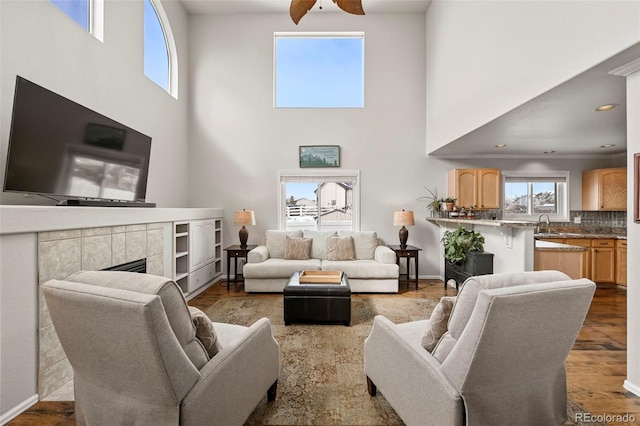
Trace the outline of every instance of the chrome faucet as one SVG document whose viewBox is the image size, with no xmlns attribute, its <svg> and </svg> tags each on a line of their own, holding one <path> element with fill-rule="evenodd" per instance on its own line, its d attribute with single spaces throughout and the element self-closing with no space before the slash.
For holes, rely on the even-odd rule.
<svg viewBox="0 0 640 426">
<path fill-rule="evenodd" d="M 544 213 L 539 215 L 538 222 L 536 228 L 536 233 L 540 233 L 542 221 L 542 217 L 545 216 L 546 216 L 546 221 L 544 222 L 548 225 L 550 225 L 550 219 L 548 214 L 544 214 Z"/>
</svg>

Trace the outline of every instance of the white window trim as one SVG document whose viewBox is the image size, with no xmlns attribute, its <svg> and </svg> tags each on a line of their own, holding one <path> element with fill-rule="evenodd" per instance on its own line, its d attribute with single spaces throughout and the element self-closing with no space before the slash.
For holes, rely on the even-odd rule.
<svg viewBox="0 0 640 426">
<path fill-rule="evenodd" d="M 101 42 L 104 42 L 104 0 L 90 0 L 89 5 L 89 32 Z"/>
<path fill-rule="evenodd" d="M 559 189 L 558 197 L 559 203 L 559 212 L 556 214 L 549 214 L 550 221 L 561 222 L 569 221 L 570 211 L 570 172 L 566 171 L 512 170 L 503 170 L 501 174 L 502 176 L 502 202 L 503 218 L 508 219 L 528 220 L 538 222 L 539 214 L 530 215 L 516 214 L 508 214 L 504 208 L 504 203 L 506 199 L 505 195 L 505 185 L 507 178 L 530 178 L 530 180 L 535 180 L 535 178 L 560 178 L 565 180 L 565 186 L 564 193 L 562 188 Z"/>
<path fill-rule="evenodd" d="M 277 38 L 357 38 L 362 40 L 362 55 L 363 71 L 362 80 L 363 106 L 355 108 L 353 109 L 363 109 L 366 104 L 365 77 L 366 79 L 365 70 L 365 32 L 349 32 L 327 31 L 325 32 L 274 32 L 273 43 L 273 93 L 272 97 L 273 101 L 273 108 L 280 109 L 303 109 L 308 107 L 278 107 L 276 104 L 276 96 L 277 90 L 276 86 L 277 52 Z"/>
<path fill-rule="evenodd" d="M 176 99 L 178 99 L 178 60 L 175 40 L 169 21 L 168 17 L 160 1 L 156 0 L 149 0 L 155 10 L 162 28 L 168 52 L 169 80 L 169 84 L 168 93 Z"/>
<path fill-rule="evenodd" d="M 354 231 L 360 231 L 360 169 L 323 170 L 314 169 L 312 170 L 277 170 L 277 183 L 279 188 L 277 200 L 278 212 L 278 229 L 282 230 L 286 229 L 286 218 L 282 207 L 285 203 L 286 199 L 286 186 L 283 181 L 283 178 L 290 177 L 310 178 L 317 177 L 335 178 L 340 177 L 349 177 L 355 182 L 352 189 L 353 201 L 353 210 L 352 227 Z"/>
</svg>

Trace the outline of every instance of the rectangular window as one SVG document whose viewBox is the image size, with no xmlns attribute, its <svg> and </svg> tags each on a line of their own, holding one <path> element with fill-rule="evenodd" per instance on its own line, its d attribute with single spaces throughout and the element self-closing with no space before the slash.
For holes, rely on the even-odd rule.
<svg viewBox="0 0 640 426">
<path fill-rule="evenodd" d="M 83 28 L 87 31 L 90 31 L 90 0 L 51 0 L 49 1 L 65 13 L 75 21 Z"/>
<path fill-rule="evenodd" d="M 364 108 L 364 33 L 359 32 L 339 33 L 274 33 L 274 105 L 278 108 Z"/>
<path fill-rule="evenodd" d="M 504 191 L 503 197 L 504 203 L 504 217 L 508 219 L 527 220 L 537 221 L 541 214 L 547 214 L 552 221 L 568 221 L 568 172 L 561 172 L 503 171 Z"/>
<path fill-rule="evenodd" d="M 338 173 L 304 173 L 299 171 L 279 172 L 280 191 L 279 202 L 280 209 L 279 214 L 280 229 L 289 230 L 303 229 L 316 230 L 359 230 L 359 224 L 359 171 L 342 171 Z"/>
</svg>

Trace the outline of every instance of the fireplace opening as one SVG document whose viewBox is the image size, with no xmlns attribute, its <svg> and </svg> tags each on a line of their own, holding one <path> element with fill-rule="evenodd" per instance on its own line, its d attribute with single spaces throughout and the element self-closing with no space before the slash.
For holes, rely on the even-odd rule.
<svg viewBox="0 0 640 426">
<path fill-rule="evenodd" d="M 146 258 L 140 259 L 103 269 L 105 271 L 122 271 L 129 272 L 146 273 L 147 262 Z"/>
</svg>

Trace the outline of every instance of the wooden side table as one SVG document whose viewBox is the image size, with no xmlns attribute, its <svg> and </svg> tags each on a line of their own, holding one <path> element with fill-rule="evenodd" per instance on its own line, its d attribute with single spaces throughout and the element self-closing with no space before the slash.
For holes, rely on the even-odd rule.
<svg viewBox="0 0 640 426">
<path fill-rule="evenodd" d="M 419 252 L 423 249 L 413 246 L 409 245 L 402 247 L 399 245 L 388 245 L 388 247 L 394 251 L 396 255 L 397 264 L 400 266 L 400 258 L 406 258 L 407 270 L 407 274 L 400 274 L 400 276 L 406 275 L 406 280 L 399 280 L 399 282 L 403 282 L 409 284 L 412 282 L 415 284 L 415 288 L 418 289 L 418 279 L 419 275 L 418 260 Z M 415 278 L 411 280 L 410 263 L 411 259 L 414 259 L 415 269 Z"/>
<path fill-rule="evenodd" d="M 254 248 L 258 246 L 254 245 L 248 245 L 244 246 L 238 245 L 232 245 L 224 249 L 227 259 L 226 263 L 227 273 L 227 289 L 231 288 L 230 287 L 230 262 L 231 258 L 234 258 L 234 285 L 237 291 L 237 282 L 244 282 L 244 278 L 242 274 L 238 275 L 238 258 L 244 258 L 246 264 L 248 253 Z M 240 280 L 237 279 L 241 276 Z"/>
</svg>

